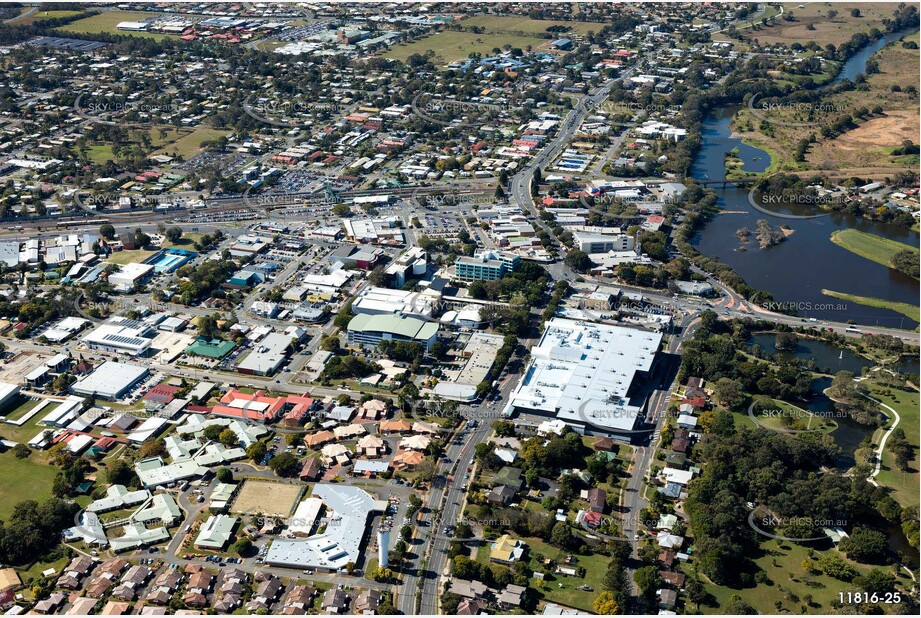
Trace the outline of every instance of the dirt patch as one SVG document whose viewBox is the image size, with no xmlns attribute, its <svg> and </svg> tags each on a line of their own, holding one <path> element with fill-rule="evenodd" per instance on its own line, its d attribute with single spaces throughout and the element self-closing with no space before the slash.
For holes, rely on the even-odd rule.
<svg viewBox="0 0 921 618">
<path fill-rule="evenodd" d="M 301 485 L 247 479 L 244 483 L 230 511 L 232 513 L 258 514 L 275 517 L 286 517 L 290 515 L 302 491 L 306 487 Z"/>
<path fill-rule="evenodd" d="M 917 113 L 907 110 L 887 111 L 885 116 L 868 120 L 859 127 L 840 136 L 833 141 L 834 146 L 843 150 L 849 150 L 897 146 L 907 139 L 912 140 L 916 139 L 919 133 L 919 118 Z"/>
</svg>

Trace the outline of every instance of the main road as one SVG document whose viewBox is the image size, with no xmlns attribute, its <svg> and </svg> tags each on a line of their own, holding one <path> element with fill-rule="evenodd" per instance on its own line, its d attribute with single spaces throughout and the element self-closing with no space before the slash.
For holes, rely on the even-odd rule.
<svg viewBox="0 0 921 618">
<path fill-rule="evenodd" d="M 450 540 L 441 531 L 444 525 L 456 522 L 461 512 L 460 508 L 463 498 L 463 476 L 475 457 L 475 446 L 487 438 L 491 430 L 490 423 L 481 423 L 473 430 L 462 428 L 452 439 L 441 460 L 427 501 L 417 519 L 418 526 L 413 537 L 412 551 L 414 558 L 408 560 L 398 594 L 397 607 L 403 615 L 436 614 L 438 605 L 438 583 L 445 564 L 445 551 Z M 420 577 L 422 581 L 419 610 L 416 603 Z"/>
</svg>

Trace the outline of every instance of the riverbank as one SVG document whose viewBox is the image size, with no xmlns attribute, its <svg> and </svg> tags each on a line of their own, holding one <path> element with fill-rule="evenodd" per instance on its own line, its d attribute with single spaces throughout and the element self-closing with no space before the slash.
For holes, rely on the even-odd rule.
<svg viewBox="0 0 921 618">
<path fill-rule="evenodd" d="M 914 252 L 916 264 L 921 255 L 918 248 L 893 240 L 854 229 L 845 229 L 833 232 L 830 237 L 831 242 L 853 253 L 882 265 L 898 270 L 891 259 L 898 253 L 904 251 Z"/>
<path fill-rule="evenodd" d="M 921 322 L 921 308 L 917 305 L 871 297 L 857 295 L 840 292 L 822 288 L 823 295 L 855 303 L 860 305 L 893 311 L 901 314 L 916 322 Z"/>
</svg>

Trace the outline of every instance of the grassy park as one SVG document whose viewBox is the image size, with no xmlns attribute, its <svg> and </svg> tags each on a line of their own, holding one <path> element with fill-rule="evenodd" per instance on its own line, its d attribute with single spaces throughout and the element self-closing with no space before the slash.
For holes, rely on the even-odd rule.
<svg viewBox="0 0 921 618">
<path fill-rule="evenodd" d="M 921 478 L 918 471 L 921 466 L 921 457 L 919 439 L 919 393 L 885 389 L 870 383 L 870 395 L 898 412 L 900 419 L 898 426 L 904 431 L 906 439 L 913 447 L 914 457 L 908 464 L 908 470 L 900 470 L 896 464 L 894 455 L 888 450 L 883 451 L 881 469 L 877 479 L 880 484 L 892 488 L 894 499 L 904 506 L 919 506 L 919 496 L 918 489 Z M 882 436 L 882 432 L 892 426 L 890 421 L 875 437 L 874 442 L 878 442 Z"/>
</svg>

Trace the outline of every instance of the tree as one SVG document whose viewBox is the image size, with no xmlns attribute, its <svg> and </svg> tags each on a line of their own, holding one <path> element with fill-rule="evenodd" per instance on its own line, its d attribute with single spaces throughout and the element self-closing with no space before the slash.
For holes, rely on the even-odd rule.
<svg viewBox="0 0 921 618">
<path fill-rule="evenodd" d="M 778 351 L 791 351 L 795 350 L 798 343 L 798 337 L 791 332 L 779 332 L 775 338 L 775 346 Z"/>
<path fill-rule="evenodd" d="M 161 439 L 149 438 L 143 442 L 139 448 L 139 459 L 145 459 L 159 456 L 166 453 L 165 445 Z"/>
<path fill-rule="evenodd" d="M 269 461 L 268 465 L 279 477 L 293 477 L 299 472 L 300 468 L 299 462 L 291 453 L 285 452 L 273 458 Z"/>
<path fill-rule="evenodd" d="M 253 546 L 252 541 L 248 538 L 244 537 L 236 541 L 230 548 L 233 552 L 242 557 L 249 553 Z"/>
<path fill-rule="evenodd" d="M 723 406 L 731 410 L 737 410 L 744 405 L 747 398 L 745 391 L 741 383 L 730 378 L 722 377 L 713 384 L 714 394 L 718 402 Z"/>
<path fill-rule="evenodd" d="M 658 569 L 654 566 L 645 566 L 638 569 L 634 573 L 634 578 L 641 595 L 651 599 L 661 584 L 661 579 L 658 574 Z"/>
<path fill-rule="evenodd" d="M 893 575 L 882 570 L 874 568 L 870 572 L 863 576 L 858 577 L 853 581 L 864 590 L 868 592 L 882 594 L 893 592 L 895 590 L 896 580 Z"/>
<path fill-rule="evenodd" d="M 131 481 L 134 475 L 133 469 L 124 461 L 119 459 L 109 465 L 106 475 L 106 480 L 111 484 L 128 485 Z"/>
<path fill-rule="evenodd" d="M 99 231 L 100 236 L 106 239 L 110 240 L 115 237 L 115 229 L 113 225 L 107 223 L 100 226 Z"/>
<path fill-rule="evenodd" d="M 577 249 L 568 252 L 564 259 L 564 263 L 575 271 L 581 273 L 586 273 L 592 268 L 593 264 L 588 255 L 584 251 Z"/>
<path fill-rule="evenodd" d="M 23 459 L 28 458 L 32 451 L 25 444 L 18 443 L 13 447 L 12 452 L 17 459 Z"/>
<path fill-rule="evenodd" d="M 142 248 L 147 246 L 150 244 L 151 240 L 150 236 L 143 232 L 143 231 L 140 227 L 135 229 L 134 236 L 134 244 L 138 247 Z"/>
<path fill-rule="evenodd" d="M 181 238 L 183 234 L 182 228 L 178 227 L 171 227 L 166 230 L 164 234 L 167 240 L 174 244 L 178 242 Z"/>
<path fill-rule="evenodd" d="M 879 563 L 885 559 L 888 546 L 886 536 L 881 532 L 867 528 L 860 528 L 851 533 L 851 535 L 841 540 L 839 547 L 849 558 L 861 562 L 870 562 Z"/>
<path fill-rule="evenodd" d="M 572 549 L 577 540 L 573 534 L 571 528 L 564 522 L 557 522 L 552 529 L 550 543 L 562 549 Z"/>
<path fill-rule="evenodd" d="M 393 573 L 391 569 L 384 567 L 379 566 L 371 571 L 370 576 L 374 581 L 381 582 L 390 582 L 393 578 Z"/>
<path fill-rule="evenodd" d="M 607 591 L 604 591 L 594 600 L 592 605 L 595 613 L 599 615 L 614 615 L 619 614 L 620 609 L 612 593 Z"/>
<path fill-rule="evenodd" d="M 203 436 L 207 439 L 215 442 L 220 441 L 221 435 L 224 429 L 221 425 L 208 425 L 203 431 Z"/>
<path fill-rule="evenodd" d="M 742 599 L 740 595 L 734 594 L 731 598 L 725 609 L 726 614 L 747 615 L 756 615 L 758 612 L 750 605 Z"/>
<path fill-rule="evenodd" d="M 229 447 L 233 447 L 237 445 L 238 441 L 237 435 L 232 429 L 228 427 L 220 432 L 218 438 L 220 442 L 224 445 Z"/>
<path fill-rule="evenodd" d="M 231 469 L 226 467 L 222 467 L 217 470 L 216 475 L 217 480 L 222 483 L 233 483 L 234 479 L 233 473 Z"/>
<path fill-rule="evenodd" d="M 267 452 L 267 448 L 264 442 L 259 441 L 251 444 L 246 448 L 246 453 L 249 458 L 256 462 L 260 462 L 265 456 Z"/>
</svg>

